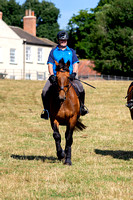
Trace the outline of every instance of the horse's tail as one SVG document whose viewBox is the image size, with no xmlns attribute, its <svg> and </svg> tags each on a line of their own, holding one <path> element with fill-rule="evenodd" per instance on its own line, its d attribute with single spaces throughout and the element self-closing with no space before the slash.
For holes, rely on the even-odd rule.
<svg viewBox="0 0 133 200">
<path fill-rule="evenodd" d="M 79 131 L 81 131 L 87 128 L 87 126 L 82 123 L 80 118 L 79 120 L 78 118 L 78 121 L 77 122 L 74 130 Z"/>
</svg>

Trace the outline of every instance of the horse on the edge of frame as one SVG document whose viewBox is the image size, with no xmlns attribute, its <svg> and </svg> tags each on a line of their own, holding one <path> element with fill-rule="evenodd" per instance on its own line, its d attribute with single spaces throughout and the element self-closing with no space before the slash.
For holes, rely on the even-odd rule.
<svg viewBox="0 0 133 200">
<path fill-rule="evenodd" d="M 71 158 L 71 148 L 73 141 L 73 133 L 74 129 L 81 130 L 81 131 L 87 127 L 80 121 L 80 102 L 72 83 L 69 78 L 69 70 L 70 62 L 64 63 L 64 59 L 61 59 L 58 64 L 55 60 L 56 66 L 56 73 L 57 81 L 56 85 L 51 87 L 49 93 L 49 105 L 50 103 L 49 113 L 51 124 L 51 126 L 53 130 L 53 136 L 55 140 L 57 155 L 58 159 L 61 160 L 65 160 L 64 164 L 68 165 L 72 165 Z M 62 149 L 61 144 L 61 136 L 59 132 L 59 125 L 61 125 L 66 126 L 65 139 L 66 139 L 65 150 Z"/>
<path fill-rule="evenodd" d="M 124 98 L 127 98 L 127 102 L 126 106 L 129 108 L 131 116 L 132 121 L 133 119 L 133 82 L 132 82 L 129 87 L 127 91 L 127 96 Z"/>
</svg>

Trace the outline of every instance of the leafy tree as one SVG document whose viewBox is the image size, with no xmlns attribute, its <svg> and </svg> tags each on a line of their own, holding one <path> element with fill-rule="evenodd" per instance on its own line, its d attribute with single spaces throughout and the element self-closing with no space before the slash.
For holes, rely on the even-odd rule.
<svg viewBox="0 0 133 200">
<path fill-rule="evenodd" d="M 92 27 L 95 22 L 95 14 L 96 12 L 101 10 L 103 6 L 104 5 L 114 0 L 100 0 L 97 7 L 94 9 L 90 9 L 91 12 L 88 11 L 88 9 L 84 10 L 80 10 L 78 15 L 73 15 L 73 16 L 69 21 L 67 29 L 69 33 L 69 46 L 75 49 L 76 49 L 77 54 L 79 54 L 80 58 L 88 58 L 88 54 L 90 54 L 89 49 L 90 40 L 89 36 Z M 91 55 L 89 55 L 89 58 L 91 58 Z"/>
<path fill-rule="evenodd" d="M 59 16 L 60 16 L 60 12 L 59 9 L 57 9 L 53 3 L 45 1 L 40 2 L 37 0 L 26 0 L 24 4 L 22 5 L 23 9 L 24 12 L 26 9 L 30 9 L 34 10 L 37 20 L 37 36 L 42 37 L 48 38 L 49 39 L 53 41 L 56 41 L 56 37 L 57 33 L 59 30 L 59 25 L 57 21 Z"/>
<path fill-rule="evenodd" d="M 114 1 L 116 0 L 100 0 L 96 8 L 90 10 L 95 13 L 103 9 L 103 6 L 107 4 L 110 4 Z"/>
<path fill-rule="evenodd" d="M 69 21 L 67 29 L 68 29 L 69 35 L 69 39 L 68 43 L 70 47 L 74 48 L 81 58 L 84 56 L 85 59 L 88 55 L 88 47 L 87 49 L 88 41 L 88 37 L 90 33 L 91 28 L 94 20 L 94 14 L 90 13 L 89 14 L 87 9 L 85 10 L 80 10 L 78 15 L 73 15 L 73 16 Z"/>
<path fill-rule="evenodd" d="M 68 28 L 70 35 L 70 39 L 74 40 L 72 43 L 72 47 L 76 49 L 76 51 L 79 55 L 80 58 L 86 58 L 95 60 L 96 70 L 105 74 L 123 75 L 128 76 L 133 76 L 133 71 L 132 67 L 133 59 L 133 0 L 100 0 L 97 7 L 90 10 L 94 13 L 88 13 L 87 10 L 83 11 L 81 10 L 77 16 L 74 15 L 69 22 Z"/>
<path fill-rule="evenodd" d="M 133 59 L 133 26 L 132 22 L 133 14 L 133 1 L 131 0 L 115 0 L 112 4 L 107 6 L 107 5 L 103 6 L 102 10 L 101 11 L 96 13 L 96 22 L 91 31 L 90 38 L 91 43 L 90 46 L 90 51 L 92 55 L 92 59 L 94 59 L 96 64 L 96 70 L 105 74 L 123 75 L 128 76 L 133 76 L 133 71 L 132 67 Z"/>
<path fill-rule="evenodd" d="M 26 0 L 24 4 L 22 6 L 15 2 L 17 1 L 13 0 L 0 0 L 0 11 L 4 12 L 3 13 L 3 20 L 9 25 L 21 27 L 23 27 L 23 18 L 25 15 L 25 11 L 26 9 L 30 9 L 34 10 L 36 18 L 37 18 L 37 36 L 40 37 L 44 37 L 56 42 L 56 37 L 57 33 L 59 30 L 59 25 L 57 21 L 60 16 L 60 12 L 59 9 L 57 9 L 53 3 L 42 0 L 42 2 L 39 2 L 39 0 Z"/>
<path fill-rule="evenodd" d="M 18 3 L 17 4 L 15 0 L 8 0 L 10 1 L 4 0 L 0 0 L 0 11 L 4 12 L 3 13 L 3 20 L 9 25 L 16 26 L 18 26 L 22 27 L 22 20 L 21 22 L 22 15 L 22 11 L 21 7 Z"/>
</svg>

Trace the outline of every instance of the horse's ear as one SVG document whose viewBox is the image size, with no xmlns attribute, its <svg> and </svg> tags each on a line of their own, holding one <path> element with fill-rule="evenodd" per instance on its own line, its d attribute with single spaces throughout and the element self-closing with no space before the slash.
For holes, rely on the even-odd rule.
<svg viewBox="0 0 133 200">
<path fill-rule="evenodd" d="M 64 64 L 64 59 L 62 57 L 59 62 L 59 64 L 63 64 L 64 66 L 65 62 Z"/>
<path fill-rule="evenodd" d="M 70 63 L 69 59 L 66 64 L 69 69 Z"/>
<path fill-rule="evenodd" d="M 55 63 L 57 67 L 59 64 L 55 59 Z"/>
</svg>

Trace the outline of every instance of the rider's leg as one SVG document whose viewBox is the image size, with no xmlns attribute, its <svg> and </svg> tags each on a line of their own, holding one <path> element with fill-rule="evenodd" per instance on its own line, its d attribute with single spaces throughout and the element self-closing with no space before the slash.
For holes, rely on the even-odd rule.
<svg viewBox="0 0 133 200">
<path fill-rule="evenodd" d="M 49 80 L 48 79 L 42 91 L 42 94 L 41 95 L 44 109 L 42 113 L 41 114 L 41 118 L 48 119 L 49 117 L 49 94 L 48 96 L 50 85 L 51 87 L 51 84 Z"/>
<path fill-rule="evenodd" d="M 81 82 L 77 80 L 73 80 L 73 83 L 75 87 L 78 91 L 79 95 L 77 96 L 79 96 L 80 106 L 80 112 L 82 116 L 88 113 L 88 110 L 86 109 L 84 105 L 85 99 L 85 92 L 83 86 Z"/>
</svg>

